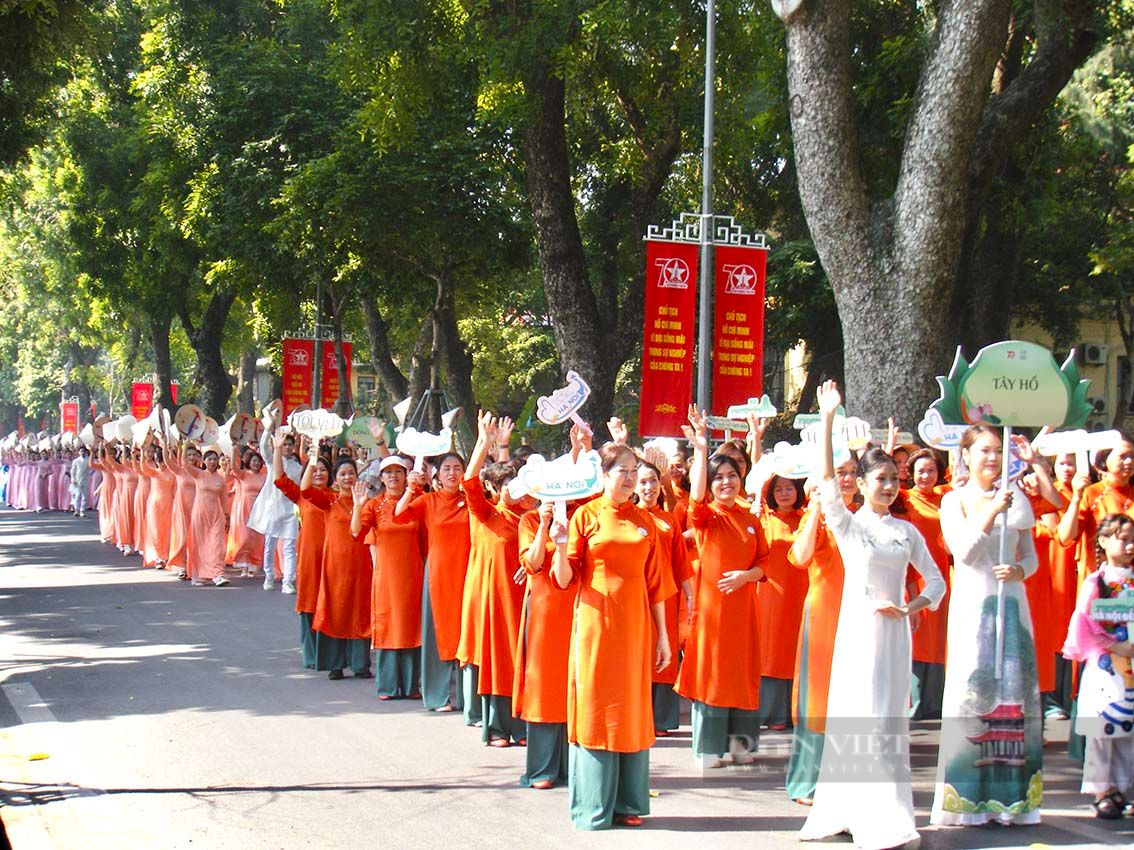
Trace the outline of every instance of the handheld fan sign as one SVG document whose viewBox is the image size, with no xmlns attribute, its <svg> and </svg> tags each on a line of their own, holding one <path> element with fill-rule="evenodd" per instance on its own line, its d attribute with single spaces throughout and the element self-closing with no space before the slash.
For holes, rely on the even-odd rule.
<svg viewBox="0 0 1134 850">
<path fill-rule="evenodd" d="M 569 370 L 566 375 L 567 385 L 554 391 L 550 396 L 541 396 L 537 398 L 537 418 L 546 425 L 560 425 L 569 419 L 590 433 L 590 429 L 577 412 L 589 397 L 591 391 L 584 379 L 573 370 Z"/>
<path fill-rule="evenodd" d="M 399 434 L 396 441 L 396 446 L 399 451 L 415 458 L 414 471 L 422 471 L 425 457 L 443 454 L 451 450 L 452 444 L 452 431 L 448 428 L 444 428 L 437 434 L 417 430 L 411 427 L 403 429 Z"/>
<path fill-rule="evenodd" d="M 200 436 L 200 441 L 203 446 L 212 446 L 216 444 L 220 434 L 220 425 L 211 417 L 206 417 L 205 424 Z"/>
<path fill-rule="evenodd" d="M 303 410 L 296 409 L 292 411 L 288 418 L 288 423 L 292 430 L 315 441 L 325 438 L 337 437 L 345 428 L 345 422 L 337 415 L 330 411 L 319 409 L 313 410 L 309 409 Z"/>
<path fill-rule="evenodd" d="M 205 431 L 206 417 L 202 409 L 196 405 L 186 404 L 178 409 L 173 422 L 184 439 L 189 440 L 198 440 Z"/>
<path fill-rule="evenodd" d="M 243 413 L 239 413 L 233 419 L 229 425 L 228 433 L 231 441 L 234 445 L 244 445 L 254 440 L 256 435 L 256 421 L 250 415 Z"/>
</svg>

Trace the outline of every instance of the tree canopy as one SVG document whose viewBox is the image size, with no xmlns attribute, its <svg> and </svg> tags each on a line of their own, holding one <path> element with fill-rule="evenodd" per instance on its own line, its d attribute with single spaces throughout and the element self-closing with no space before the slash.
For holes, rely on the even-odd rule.
<svg viewBox="0 0 1134 850">
<path fill-rule="evenodd" d="M 0 430 L 56 416 L 60 397 L 76 395 L 105 411 L 125 409 L 129 380 L 153 374 L 165 398 L 172 380 L 219 418 L 239 404 L 259 356 L 279 365 L 281 337 L 320 316 L 378 375 L 377 414 L 433 385 L 467 411 L 481 403 L 518 417 L 574 368 L 592 383 L 591 419 L 635 419 L 642 340 L 645 229 L 699 208 L 705 7 L 695 0 L 436 1 L 414 0 L 104 0 L 88 3 L 0 2 Z M 984 0 L 970 4 L 851 0 L 770 3 L 718 2 L 715 209 L 770 237 L 766 358 L 771 374 L 789 347 L 805 346 L 809 373 L 801 394 L 776 401 L 808 408 L 822 376 L 847 377 L 849 406 L 875 420 L 896 411 L 907 424 L 932 394 L 954 344 L 971 347 L 1002 338 L 1012 317 L 1037 320 L 1067 346 L 1084 315 L 1115 320 L 1134 355 L 1132 185 L 1133 3 Z"/>
</svg>

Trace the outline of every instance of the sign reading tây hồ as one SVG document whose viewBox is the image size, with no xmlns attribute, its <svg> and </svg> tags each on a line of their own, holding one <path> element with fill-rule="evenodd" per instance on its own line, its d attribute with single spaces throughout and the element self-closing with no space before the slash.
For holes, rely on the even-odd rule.
<svg viewBox="0 0 1134 850">
<path fill-rule="evenodd" d="M 983 424 L 1014 427 L 1077 427 L 1085 423 L 1092 408 L 1085 399 L 1090 382 L 1079 378 L 1072 351 L 1062 366 L 1057 365 L 1050 351 L 1036 343 L 1010 340 L 992 344 L 981 349 L 971 364 L 966 361 L 959 348 L 948 376 L 937 378 L 943 394 L 931 406 L 946 424 Z"/>
</svg>

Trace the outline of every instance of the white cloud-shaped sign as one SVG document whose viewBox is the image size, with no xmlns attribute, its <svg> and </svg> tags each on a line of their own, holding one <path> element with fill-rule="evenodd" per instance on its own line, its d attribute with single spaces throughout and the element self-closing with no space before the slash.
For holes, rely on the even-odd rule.
<svg viewBox="0 0 1134 850">
<path fill-rule="evenodd" d="M 533 454 L 508 486 L 514 499 L 527 494 L 546 501 L 579 499 L 601 492 L 603 487 L 600 457 L 596 451 L 592 450 L 581 454 L 576 462 L 569 453 L 549 462 L 539 454 Z"/>
<path fill-rule="evenodd" d="M 1041 454 L 1048 456 L 1072 454 L 1082 451 L 1092 452 L 1115 448 L 1123 439 L 1121 432 L 1114 430 L 1098 432 L 1091 432 L 1081 429 L 1076 430 L 1052 432 L 1037 437 L 1032 443 L 1034 449 Z"/>
<path fill-rule="evenodd" d="M 396 447 L 400 452 L 413 457 L 425 457 L 437 455 L 450 451 L 452 444 L 452 431 L 448 428 L 444 428 L 437 434 L 417 430 L 413 428 L 405 428 L 399 434 L 396 441 Z"/>
<path fill-rule="evenodd" d="M 818 464 L 817 447 L 813 444 L 792 444 L 782 441 L 775 444 L 770 455 L 772 474 L 785 478 L 799 480 L 808 478 Z"/>
</svg>

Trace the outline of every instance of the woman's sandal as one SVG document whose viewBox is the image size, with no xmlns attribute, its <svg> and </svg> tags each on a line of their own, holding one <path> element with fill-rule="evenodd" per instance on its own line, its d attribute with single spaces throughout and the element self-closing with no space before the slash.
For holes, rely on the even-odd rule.
<svg viewBox="0 0 1134 850">
<path fill-rule="evenodd" d="M 630 814 L 624 815 L 615 815 L 613 819 L 613 825 L 629 827 L 638 827 L 642 826 L 643 822 L 642 818 L 638 815 Z"/>
<path fill-rule="evenodd" d="M 1097 818 L 1113 820 L 1121 819 L 1123 816 L 1123 806 L 1115 799 L 1116 795 L 1112 794 L 1097 800 L 1092 803 Z"/>
</svg>

